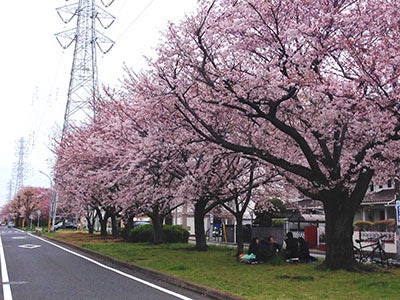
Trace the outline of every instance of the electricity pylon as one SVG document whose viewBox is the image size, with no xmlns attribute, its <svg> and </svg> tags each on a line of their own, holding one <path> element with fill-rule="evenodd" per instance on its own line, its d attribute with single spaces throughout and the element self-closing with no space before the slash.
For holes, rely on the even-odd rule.
<svg viewBox="0 0 400 300">
<path fill-rule="evenodd" d="M 79 0 L 79 2 L 72 4 L 63 6 L 56 9 L 58 14 L 64 23 L 68 23 L 77 17 L 77 24 L 76 28 L 57 33 L 56 37 L 62 48 L 66 49 L 75 42 L 75 45 L 66 105 L 62 135 L 67 131 L 74 127 L 79 127 L 83 122 L 93 120 L 96 111 L 94 107 L 94 100 L 98 94 L 98 75 L 96 53 L 96 45 L 104 55 L 112 48 L 114 42 L 103 34 L 96 30 L 96 24 L 98 23 L 105 29 L 109 28 L 113 23 L 116 18 L 95 4 L 96 0 Z M 101 0 L 101 3 L 106 7 L 110 6 L 114 0 L 106 4 Z"/>
<path fill-rule="evenodd" d="M 26 151 L 25 142 L 24 138 L 20 138 L 19 142 L 18 155 L 18 162 L 16 166 L 16 177 L 15 184 L 14 189 L 15 187 L 14 193 L 16 194 L 23 185 L 23 183 L 25 175 L 25 166 L 24 159 L 26 155 Z"/>
<path fill-rule="evenodd" d="M 8 199 L 6 199 L 10 202 L 12 200 L 13 194 L 13 184 L 11 179 L 8 183 Z"/>
</svg>

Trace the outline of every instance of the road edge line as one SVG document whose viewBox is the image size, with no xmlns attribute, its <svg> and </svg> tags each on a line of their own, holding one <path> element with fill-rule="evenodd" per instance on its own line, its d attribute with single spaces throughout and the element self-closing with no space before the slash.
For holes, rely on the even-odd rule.
<svg viewBox="0 0 400 300">
<path fill-rule="evenodd" d="M 2 240 L 0 235 L 0 259 L 1 273 L 3 285 L 3 296 L 4 300 L 12 300 L 12 294 L 10 285 L 9 280 L 7 267 L 5 257 L 3 245 Z"/>
<path fill-rule="evenodd" d="M 169 294 L 183 300 L 192 300 L 192 298 L 187 297 L 178 293 L 172 291 L 157 285 L 134 276 L 126 273 L 124 272 L 108 266 L 93 259 L 71 250 L 57 244 L 35 235 L 30 233 L 28 233 L 29 235 L 49 244 L 52 245 L 69 253 L 86 260 L 103 268 L 111 271 L 120 275 L 141 283 L 158 290 L 167 294 Z"/>
</svg>

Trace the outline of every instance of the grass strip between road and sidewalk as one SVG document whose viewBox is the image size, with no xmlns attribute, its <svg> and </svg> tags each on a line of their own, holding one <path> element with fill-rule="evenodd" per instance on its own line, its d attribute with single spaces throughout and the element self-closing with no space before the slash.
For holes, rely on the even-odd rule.
<svg viewBox="0 0 400 300">
<path fill-rule="evenodd" d="M 278 263 L 273 265 L 268 263 L 252 265 L 237 263 L 235 259 L 236 249 L 228 247 L 210 246 L 209 251 L 203 252 L 194 251 L 192 244 L 168 244 L 156 245 L 141 243 L 127 243 L 119 239 L 109 237 L 91 236 L 85 232 L 58 231 L 49 235 L 54 239 L 102 254 L 124 262 L 131 263 L 155 270 L 203 285 L 249 299 L 382 299 L 399 299 L 400 283 L 400 269 L 378 269 L 373 272 L 358 273 L 342 271 L 327 271 L 319 270 L 315 264 L 296 264 Z"/>
</svg>

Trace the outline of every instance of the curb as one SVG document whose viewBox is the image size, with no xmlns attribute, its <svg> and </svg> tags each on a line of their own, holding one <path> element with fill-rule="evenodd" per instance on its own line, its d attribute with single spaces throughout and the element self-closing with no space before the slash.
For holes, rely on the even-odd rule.
<svg viewBox="0 0 400 300">
<path fill-rule="evenodd" d="M 71 244 L 49 237 L 44 237 L 42 234 L 41 237 L 78 250 L 85 253 L 89 254 L 94 257 L 102 259 L 122 267 L 137 271 L 143 274 L 150 275 L 161 281 L 174 285 L 178 287 L 186 289 L 199 294 L 207 296 L 214 299 L 239 300 L 243 300 L 247 299 L 239 296 L 234 295 L 227 292 L 218 290 L 214 288 L 205 286 L 171 275 L 163 273 L 162 272 L 132 263 L 124 262 L 116 259 L 110 256 L 105 255 Z"/>
</svg>

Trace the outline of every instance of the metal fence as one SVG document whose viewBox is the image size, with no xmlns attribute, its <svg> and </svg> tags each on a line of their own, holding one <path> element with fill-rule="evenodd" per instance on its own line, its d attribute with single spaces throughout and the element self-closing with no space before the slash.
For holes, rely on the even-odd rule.
<svg viewBox="0 0 400 300">
<path fill-rule="evenodd" d="M 394 243 L 396 239 L 396 234 L 395 232 L 391 232 L 371 231 L 359 231 L 357 232 L 358 236 L 358 240 L 359 239 L 362 241 L 368 241 L 377 239 L 378 237 L 385 236 L 381 239 L 386 243 Z"/>
</svg>

